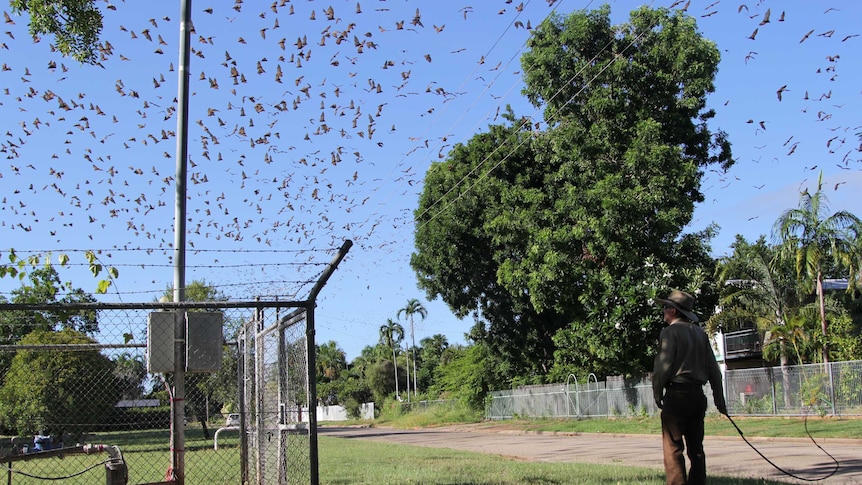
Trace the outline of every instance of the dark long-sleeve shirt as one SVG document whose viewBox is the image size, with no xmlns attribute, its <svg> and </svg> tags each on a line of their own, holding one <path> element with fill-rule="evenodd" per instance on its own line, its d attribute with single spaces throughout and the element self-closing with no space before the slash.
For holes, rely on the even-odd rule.
<svg viewBox="0 0 862 485">
<path fill-rule="evenodd" d="M 662 330 L 660 336 L 660 349 L 655 361 L 652 380 L 655 401 L 660 404 L 664 394 L 664 389 L 670 382 L 683 383 L 694 383 L 702 385 L 709 381 L 712 388 L 714 403 L 720 409 L 726 409 L 721 373 L 707 336 L 703 329 L 699 326 L 684 320 L 678 319 Z"/>
</svg>

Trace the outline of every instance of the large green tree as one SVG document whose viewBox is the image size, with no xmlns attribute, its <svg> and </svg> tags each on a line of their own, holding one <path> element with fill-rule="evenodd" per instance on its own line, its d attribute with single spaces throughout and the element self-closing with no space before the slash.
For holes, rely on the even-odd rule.
<svg viewBox="0 0 862 485">
<path fill-rule="evenodd" d="M 774 224 L 773 236 L 780 246 L 781 253 L 787 259 L 795 262 L 796 273 L 801 287 L 807 290 L 808 294 L 814 293 L 817 298 L 822 334 L 824 338 L 823 361 L 829 362 L 829 350 L 827 332 L 826 301 L 823 288 L 823 278 L 848 276 L 852 289 L 858 275 L 860 257 L 859 252 L 862 223 L 858 217 L 848 211 L 839 211 L 829 215 L 828 202 L 822 188 L 822 171 L 816 191 L 812 194 L 806 189 L 800 196 L 798 208 L 785 211 Z"/>
<path fill-rule="evenodd" d="M 479 328 L 473 334 L 509 365 L 510 378 L 547 375 L 553 365 L 558 375 L 583 371 L 601 374 L 635 374 L 649 368 L 661 322 L 649 299 L 673 286 L 700 293 L 707 286 L 704 271 L 712 266 L 708 244 L 711 229 L 700 235 L 683 235 L 683 228 L 691 221 L 695 203 L 703 201 L 700 180 L 708 166 L 725 170 L 733 164 L 729 143 L 722 132 L 713 133 L 706 124 L 715 113 L 705 106 L 720 58 L 717 47 L 698 33 L 694 19 L 680 12 L 644 8 L 631 13 L 629 23 L 612 26 L 608 7 L 595 11 L 552 16 L 535 29 L 522 58 L 526 97 L 545 113 L 543 123 L 506 114 L 507 125 L 495 125 L 453 149 L 446 161 L 430 166 L 416 214 L 416 250 L 410 261 L 428 298 L 441 297 L 459 317 L 474 313 Z M 709 313 L 711 300 L 701 293 L 698 310 Z"/>
<path fill-rule="evenodd" d="M 144 384 L 147 377 L 147 368 L 142 356 L 138 355 L 133 355 L 128 352 L 124 352 L 114 358 L 115 367 L 114 374 L 120 394 L 120 399 L 133 400 L 142 398 L 144 394 Z"/>
<path fill-rule="evenodd" d="M 59 350 L 50 346 L 74 344 L 93 344 L 94 340 L 80 332 L 70 329 L 60 331 L 36 330 L 20 340 L 21 345 L 43 346 L 18 351 L 13 359 L 0 392 L 0 422 L 4 428 L 10 429 L 20 434 L 31 434 L 42 432 L 57 434 L 68 432 L 76 434 L 91 431 L 92 423 L 99 423 L 113 409 L 121 395 L 123 388 L 114 374 L 115 364 L 97 350 Z"/>
<path fill-rule="evenodd" d="M 68 282 L 62 282 L 55 268 L 47 265 L 33 269 L 28 274 L 20 287 L 12 290 L 10 300 L 0 294 L 0 303 L 29 304 L 54 304 L 51 309 L 36 311 L 6 310 L 0 311 L 0 344 L 16 344 L 21 338 L 33 331 L 71 329 L 91 336 L 98 331 L 98 321 L 96 312 L 91 310 L 72 310 L 62 304 L 92 303 L 96 301 L 93 296 L 79 288 L 75 288 Z M 0 352 L 0 379 L 4 375 L 14 355 L 9 352 Z"/>
</svg>

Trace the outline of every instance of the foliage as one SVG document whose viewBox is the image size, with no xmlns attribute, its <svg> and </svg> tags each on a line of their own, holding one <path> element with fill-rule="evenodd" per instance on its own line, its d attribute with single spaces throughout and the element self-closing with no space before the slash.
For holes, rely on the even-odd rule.
<svg viewBox="0 0 862 485">
<path fill-rule="evenodd" d="M 748 328 L 757 329 L 760 335 L 766 334 L 771 337 L 764 339 L 764 352 L 767 359 L 778 357 L 785 366 L 791 361 L 786 345 L 804 337 L 799 326 L 790 327 L 790 321 L 800 304 L 791 268 L 776 257 L 776 249 L 767 245 L 763 235 L 753 245 L 737 234 L 732 254 L 719 260 L 716 266 L 716 280 L 720 293 L 719 304 L 722 310 L 711 317 L 706 326 L 713 331 L 721 329 L 724 333 Z M 797 351 L 797 358 L 802 359 Z"/>
<path fill-rule="evenodd" d="M 436 334 L 420 340 L 419 359 L 421 366 L 417 373 L 417 378 L 421 389 L 429 390 L 434 383 L 434 376 L 437 368 L 444 362 L 443 358 L 444 354 L 449 347 L 448 339 L 443 334 Z"/>
<path fill-rule="evenodd" d="M 794 363 L 799 364 L 810 362 L 811 337 L 812 333 L 803 317 L 797 315 L 779 324 L 775 325 L 768 330 L 764 336 L 762 350 L 765 360 L 774 360 L 777 356 L 781 361 L 783 366 Z M 789 350 L 793 350 L 792 359 Z"/>
<path fill-rule="evenodd" d="M 14 312 L 8 315 L 4 314 L 0 316 L 4 321 L 0 322 L 3 329 L 2 336 L 8 343 L 36 329 L 46 330 L 60 328 L 68 328 L 92 335 L 98 331 L 98 324 L 95 312 L 86 310 L 65 310 L 59 305 L 56 309 L 33 312 Z M 9 302 L 17 304 L 49 304 L 53 303 L 64 304 L 95 303 L 95 298 L 81 289 L 72 287 L 71 283 L 61 281 L 55 268 L 51 266 L 44 266 L 28 273 L 29 284 L 25 283 L 11 292 L 12 297 Z M 0 295 L 0 302 L 5 303 L 6 298 Z"/>
<path fill-rule="evenodd" d="M 710 312 L 706 268 L 712 268 L 708 244 L 712 229 L 700 235 L 682 235 L 682 230 L 691 220 L 695 203 L 703 200 L 699 180 L 710 164 L 726 170 L 733 163 L 724 133 L 713 134 L 706 125 L 714 113 L 706 108 L 706 96 L 711 92 L 720 52 L 697 32 L 694 19 L 681 13 L 644 9 L 632 13 L 629 24 L 611 27 L 607 8 L 589 13 L 577 12 L 563 18 L 554 15 L 535 30 L 522 60 L 528 99 L 543 110 L 547 131 L 536 131 L 534 121 L 506 114 L 507 125 L 495 125 L 453 150 L 446 161 L 431 166 L 416 214 L 416 250 L 410 262 L 429 298 L 440 296 L 459 317 L 473 313 L 478 320 L 472 336 L 507 365 L 505 379 L 546 376 L 554 365 L 557 376 L 577 371 L 607 374 L 637 374 L 649 368 L 661 323 L 650 300 L 671 287 L 697 292 L 701 311 Z M 670 277 L 658 273 L 659 268 L 672 269 Z"/>
<path fill-rule="evenodd" d="M 823 175 L 821 171 L 816 192 L 812 194 L 806 189 L 800 196 L 798 208 L 785 211 L 774 224 L 773 236 L 780 246 L 780 253 L 783 258 L 795 262 L 796 273 L 800 288 L 807 290 L 808 294 L 816 294 L 819 304 L 821 328 L 824 343 L 828 343 L 825 294 L 823 290 L 823 279 L 839 274 L 827 274 L 828 269 L 833 268 L 836 272 L 840 271 L 849 277 L 849 291 L 853 291 L 860 266 L 860 255 L 858 250 L 862 236 L 862 221 L 852 213 L 841 211 L 828 215 L 828 202 L 823 190 Z M 823 361 L 828 362 L 830 350 L 828 344 L 823 347 Z"/>
<path fill-rule="evenodd" d="M 361 405 L 375 400 L 373 394 L 372 390 L 365 379 L 361 375 L 357 375 L 351 372 L 347 372 L 339 375 L 336 380 L 320 383 L 318 386 L 318 396 L 322 403 L 326 405 L 340 405 L 344 407 L 350 417 L 357 419 L 361 418 Z"/>
<path fill-rule="evenodd" d="M 343 350 L 337 347 L 337 343 L 331 340 L 321 345 L 316 345 L 317 383 L 328 382 L 337 380 L 342 371 L 347 368 L 346 360 L 346 356 Z"/>
<path fill-rule="evenodd" d="M 127 400 L 139 399 L 143 397 L 144 391 L 144 381 L 147 377 L 147 368 L 141 356 L 134 356 L 127 352 L 124 352 L 118 356 L 114 360 L 115 367 L 114 374 L 120 394 L 120 399 Z"/>
<path fill-rule="evenodd" d="M 404 331 L 403 327 L 392 319 L 387 319 L 387 323 L 379 327 L 380 343 L 391 350 L 392 356 L 392 370 L 394 374 L 394 378 L 392 382 L 394 383 L 394 391 L 396 395 L 400 395 L 400 380 L 398 376 L 397 351 L 400 347 L 400 343 L 403 339 L 404 335 Z M 409 389 L 409 379 L 407 383 Z"/>
<path fill-rule="evenodd" d="M 97 62 L 96 50 L 102 25 L 102 16 L 100 11 L 96 8 L 94 0 L 10 0 L 10 5 L 14 13 L 26 13 L 30 15 L 29 29 L 30 33 L 35 39 L 44 34 L 51 34 L 55 36 L 57 50 L 65 56 L 71 56 L 80 62 L 93 64 Z"/>
<path fill-rule="evenodd" d="M 113 409 L 121 394 L 121 387 L 117 383 L 113 373 L 116 366 L 112 361 L 95 350 L 19 350 L 13 359 L 0 392 L 0 418 L 3 426 L 21 434 L 33 434 L 39 432 L 57 434 L 65 432 L 85 433 L 93 423 L 97 423 Z M 20 340 L 20 344 L 91 344 L 93 340 L 80 332 L 70 329 L 64 329 L 60 331 L 36 330 Z M 101 392 L 93 392 L 94 388 L 100 388 Z"/>
<path fill-rule="evenodd" d="M 37 330 L 46 331 L 64 329 L 71 329 L 85 334 L 92 335 L 98 332 L 97 312 L 89 310 L 68 310 L 59 305 L 50 309 L 35 311 L 7 310 L 0 312 L 0 341 L 5 344 L 14 344 L 25 335 Z M 29 304 L 71 304 L 96 302 L 94 297 L 78 288 L 73 288 L 70 282 L 61 282 L 56 270 L 52 265 L 35 268 L 28 273 L 19 273 L 29 279 L 29 284 L 25 283 L 11 292 L 11 300 L 7 300 L 4 296 L 0 296 L 0 303 Z M 13 354 L 4 351 L 0 356 L 0 377 L 4 374 L 9 367 Z"/>
<path fill-rule="evenodd" d="M 848 311 L 843 311 L 839 313 L 832 313 L 830 317 L 830 324 L 832 331 L 829 336 L 830 359 L 836 361 L 859 360 L 862 356 L 862 330 L 853 321 Z"/>
<path fill-rule="evenodd" d="M 196 302 L 209 302 L 226 301 L 230 298 L 214 286 L 210 284 L 205 280 L 196 280 L 187 284 L 184 290 L 185 296 L 185 301 Z M 172 285 L 167 285 L 163 295 L 164 300 L 171 301 L 174 295 L 174 290 Z"/>
<path fill-rule="evenodd" d="M 27 277 L 30 271 L 38 271 L 41 263 L 46 269 L 51 269 L 56 275 L 56 270 L 51 262 L 51 253 L 44 256 L 37 253 L 25 258 L 20 257 L 14 249 L 10 249 L 7 256 L 9 263 L 5 265 L 0 265 L 0 278 L 6 277 L 15 278 L 22 280 Z M 91 250 L 86 250 L 84 254 L 89 269 L 94 278 L 104 274 L 106 278 L 97 281 L 96 294 L 105 294 L 119 276 L 119 272 L 116 267 L 110 266 L 105 267 L 98 254 Z M 69 264 L 70 258 L 66 253 L 60 253 L 57 257 L 57 261 L 60 267 L 64 267 Z"/>
<path fill-rule="evenodd" d="M 408 301 L 405 307 L 398 310 L 397 317 L 400 318 L 402 314 L 406 317 L 410 325 L 411 348 L 413 364 L 412 368 L 413 374 L 413 386 L 414 394 L 418 393 L 418 381 L 417 372 L 416 349 L 414 321 L 414 316 L 419 315 L 423 321 L 427 316 L 427 311 L 418 299 L 413 298 Z M 408 377 L 408 394 L 410 387 L 410 381 Z M 410 366 L 408 362 L 408 371 Z"/>
<path fill-rule="evenodd" d="M 403 372 L 399 373 L 395 370 L 393 361 L 382 359 L 372 363 L 365 368 L 365 381 L 373 396 L 374 402 L 382 402 L 396 391 L 396 376 L 402 382 L 398 383 L 403 387 L 406 383 L 406 373 Z"/>
<path fill-rule="evenodd" d="M 487 376 L 491 375 L 487 367 L 490 362 L 489 350 L 481 342 L 461 349 L 452 349 L 452 355 L 448 359 L 447 363 L 438 367 L 436 382 L 442 399 L 455 400 L 474 409 L 484 409 L 484 399 L 490 391 L 498 387 L 491 385 L 487 380 Z"/>
</svg>

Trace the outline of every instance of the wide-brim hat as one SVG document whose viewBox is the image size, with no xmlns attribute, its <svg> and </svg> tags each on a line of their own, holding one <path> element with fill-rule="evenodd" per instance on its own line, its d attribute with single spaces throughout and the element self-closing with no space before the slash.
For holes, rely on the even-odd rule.
<svg viewBox="0 0 862 485">
<path fill-rule="evenodd" d="M 669 296 L 665 299 L 657 298 L 656 301 L 673 307 L 679 311 L 692 322 L 697 322 L 700 320 L 693 311 L 694 297 L 688 293 L 678 290 L 673 290 Z"/>
</svg>

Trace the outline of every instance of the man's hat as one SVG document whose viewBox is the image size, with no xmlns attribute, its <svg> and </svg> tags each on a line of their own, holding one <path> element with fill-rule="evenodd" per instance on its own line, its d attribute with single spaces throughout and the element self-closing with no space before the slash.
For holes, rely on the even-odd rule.
<svg viewBox="0 0 862 485">
<path fill-rule="evenodd" d="M 692 322 L 698 322 L 699 320 L 697 316 L 692 311 L 694 300 L 693 296 L 685 292 L 677 290 L 673 290 L 671 294 L 665 299 L 656 298 L 659 303 L 670 305 L 679 311 Z"/>
</svg>

